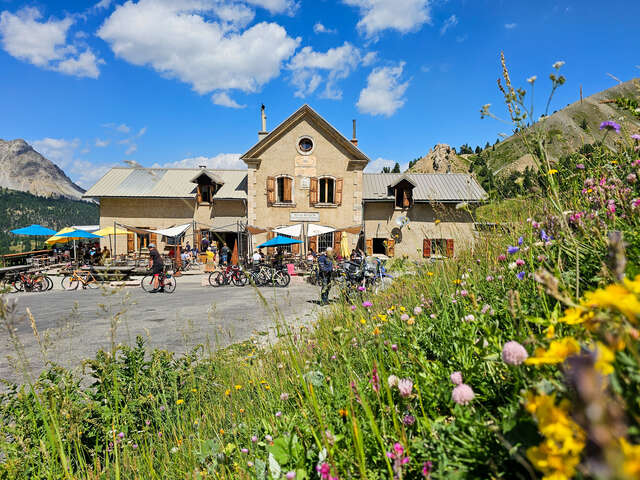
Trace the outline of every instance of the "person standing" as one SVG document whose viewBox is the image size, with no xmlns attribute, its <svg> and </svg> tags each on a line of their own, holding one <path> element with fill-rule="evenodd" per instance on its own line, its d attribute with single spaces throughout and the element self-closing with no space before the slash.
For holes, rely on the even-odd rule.
<svg viewBox="0 0 640 480">
<path fill-rule="evenodd" d="M 159 277 L 164 271 L 164 265 L 163 260 L 154 243 L 150 243 L 148 246 L 149 250 L 149 266 L 151 269 L 153 276 L 153 288 L 150 293 L 164 292 L 164 285 L 160 286 L 160 281 Z"/>
<path fill-rule="evenodd" d="M 321 279 L 321 305 L 327 305 L 329 302 L 329 294 L 331 286 L 333 266 L 333 251 L 332 247 L 328 247 L 318 258 L 319 271 Z"/>
<path fill-rule="evenodd" d="M 221 260 L 220 261 L 221 265 L 227 265 L 230 254 L 231 253 L 229 248 L 225 242 L 220 250 L 220 256 Z"/>
<path fill-rule="evenodd" d="M 203 236 L 202 241 L 201 239 L 200 251 L 202 252 L 206 252 L 210 244 L 208 238 Z"/>
</svg>

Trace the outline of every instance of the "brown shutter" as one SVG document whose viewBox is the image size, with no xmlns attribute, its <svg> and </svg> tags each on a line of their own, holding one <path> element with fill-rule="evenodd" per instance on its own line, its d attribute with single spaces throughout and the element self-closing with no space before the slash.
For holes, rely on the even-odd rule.
<svg viewBox="0 0 640 480">
<path fill-rule="evenodd" d="M 413 190 L 411 189 L 410 188 L 407 192 L 408 203 L 408 207 L 412 207 L 413 205 Z"/>
<path fill-rule="evenodd" d="M 373 239 L 366 239 L 366 251 L 367 255 L 372 255 L 373 253 Z"/>
<path fill-rule="evenodd" d="M 202 201 L 201 185 L 198 185 L 197 188 L 197 202 L 199 205 Z"/>
<path fill-rule="evenodd" d="M 317 252 L 317 236 L 312 236 L 314 237 L 309 237 L 309 250 L 313 250 L 316 254 Z"/>
<path fill-rule="evenodd" d="M 338 231 L 337 231 L 335 232 L 334 233 L 334 245 L 333 243 L 334 254 L 337 255 L 341 253 L 340 245 L 341 245 L 342 232 Z"/>
<path fill-rule="evenodd" d="M 292 182 L 291 178 L 285 177 L 283 179 L 284 186 L 283 197 L 282 201 L 285 202 L 291 202 L 292 200 Z"/>
<path fill-rule="evenodd" d="M 299 255 L 300 251 L 300 244 L 293 244 L 291 247 L 293 256 L 294 255 Z"/>
<path fill-rule="evenodd" d="M 410 195 L 409 191 L 405 188 L 402 192 L 403 196 L 403 208 L 409 208 L 410 204 L 410 200 L 409 195 Z"/>
<path fill-rule="evenodd" d="M 268 176 L 270 177 L 267 177 L 266 187 L 267 191 L 267 205 L 270 206 L 274 204 L 276 199 L 275 184 L 275 177 Z"/>
<path fill-rule="evenodd" d="M 342 178 L 339 178 L 335 180 L 335 204 L 340 205 L 342 204 L 343 180 Z"/>
<path fill-rule="evenodd" d="M 453 257 L 454 255 L 454 240 L 452 239 L 447 239 L 446 242 L 446 253 L 447 257 Z"/>
<path fill-rule="evenodd" d="M 149 238 L 149 243 L 154 243 L 158 248 L 157 239 L 157 234 L 153 233 L 150 233 Z M 148 248 L 148 245 L 147 246 Z"/>
<path fill-rule="evenodd" d="M 201 247 L 202 237 L 202 231 L 200 230 L 199 229 L 196 233 L 196 244 L 194 245 L 195 249 L 196 247 L 199 251 Z M 200 253 L 202 253 L 201 251 Z"/>
<path fill-rule="evenodd" d="M 395 256 L 395 240 L 391 239 L 388 239 L 387 242 L 387 256 L 391 257 Z"/>
<path fill-rule="evenodd" d="M 127 252 L 131 252 L 135 251 L 134 238 L 134 234 L 132 233 L 127 233 Z"/>
<path fill-rule="evenodd" d="M 267 240 L 269 240 L 275 237 L 275 236 L 274 232 L 267 232 Z M 272 247 L 267 247 L 267 254 L 269 255 L 273 255 L 274 253 L 274 248 Z"/>
<path fill-rule="evenodd" d="M 423 240 L 423 258 L 427 258 L 431 256 L 431 243 L 430 239 L 426 238 L 424 239 Z"/>
<path fill-rule="evenodd" d="M 315 206 L 318 202 L 318 178 L 316 177 L 311 177 L 310 179 L 309 200 L 310 205 Z"/>
</svg>

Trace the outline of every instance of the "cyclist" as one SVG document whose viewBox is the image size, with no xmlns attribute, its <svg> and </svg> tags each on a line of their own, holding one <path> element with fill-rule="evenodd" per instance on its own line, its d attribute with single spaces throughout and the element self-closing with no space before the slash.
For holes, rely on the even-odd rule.
<svg viewBox="0 0 640 480">
<path fill-rule="evenodd" d="M 228 265 L 228 263 L 231 251 L 229 247 L 227 246 L 226 242 L 224 242 L 222 247 L 220 250 L 220 264 L 223 265 Z"/>
<path fill-rule="evenodd" d="M 148 245 L 150 258 L 149 259 L 149 266 L 154 276 L 153 281 L 153 288 L 150 293 L 164 292 L 164 285 L 160 286 L 160 282 L 159 277 L 163 273 L 164 269 L 164 264 L 161 256 L 153 242 Z"/>
<path fill-rule="evenodd" d="M 320 274 L 322 287 L 321 292 L 321 305 L 326 305 L 329 303 L 328 299 L 331 286 L 331 277 L 333 269 L 333 247 L 327 247 L 326 251 L 321 254 L 318 258 L 319 272 Z"/>
</svg>

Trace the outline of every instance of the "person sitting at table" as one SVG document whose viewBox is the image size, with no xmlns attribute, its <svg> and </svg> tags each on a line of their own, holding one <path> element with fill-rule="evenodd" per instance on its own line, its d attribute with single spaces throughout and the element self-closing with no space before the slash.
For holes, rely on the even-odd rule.
<svg viewBox="0 0 640 480">
<path fill-rule="evenodd" d="M 110 250 L 106 247 L 108 246 L 104 246 L 101 252 L 101 262 L 104 264 L 106 260 L 110 258 L 111 256 Z"/>
</svg>

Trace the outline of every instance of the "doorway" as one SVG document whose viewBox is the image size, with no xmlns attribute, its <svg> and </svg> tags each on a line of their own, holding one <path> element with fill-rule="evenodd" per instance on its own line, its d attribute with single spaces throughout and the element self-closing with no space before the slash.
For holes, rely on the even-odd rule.
<svg viewBox="0 0 640 480">
<path fill-rule="evenodd" d="M 372 253 L 375 254 L 382 254 L 386 255 L 386 247 L 385 243 L 387 239 L 385 238 L 373 238 L 372 247 Z"/>
</svg>

